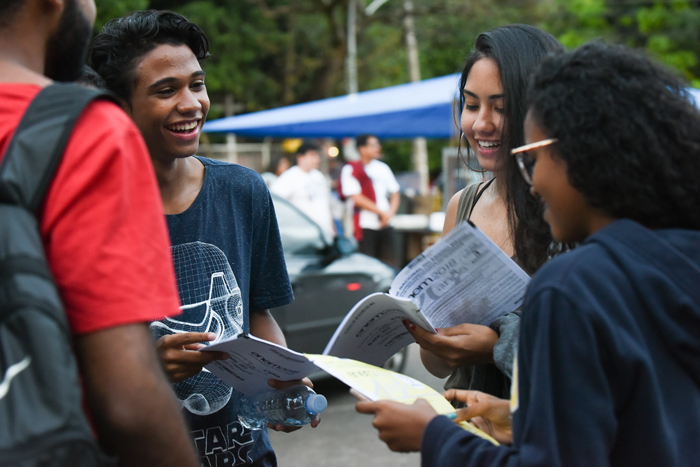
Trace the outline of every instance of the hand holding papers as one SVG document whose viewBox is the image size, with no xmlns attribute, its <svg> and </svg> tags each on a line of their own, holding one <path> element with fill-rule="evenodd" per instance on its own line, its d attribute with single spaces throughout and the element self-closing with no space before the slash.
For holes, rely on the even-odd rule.
<svg viewBox="0 0 700 467">
<path fill-rule="evenodd" d="M 302 379 L 320 368 L 340 380 L 371 401 L 384 400 L 391 400 L 410 405 L 419 398 L 426 399 L 437 413 L 446 414 L 454 412 L 452 405 L 438 392 L 426 385 L 407 376 L 357 361 L 324 355 L 301 354 L 253 336 L 241 336 L 208 347 L 202 351 L 227 351 L 232 358 L 212 362 L 206 368 L 244 395 L 271 389 L 267 384 L 268 379 L 293 380 Z M 465 422 L 462 427 L 473 433 L 494 442 L 489 436 Z"/>
<path fill-rule="evenodd" d="M 448 415 L 454 413 L 455 409 L 441 394 L 423 383 L 407 376 L 350 359 L 339 359 L 334 357 L 314 355 L 309 357 L 320 367 L 352 388 L 352 392 L 360 399 L 370 401 L 389 400 L 408 405 L 413 404 L 418 399 L 424 399 L 439 414 Z M 495 444 L 500 444 L 487 434 L 467 422 L 460 422 L 459 425 L 466 430 Z"/>
<path fill-rule="evenodd" d="M 218 360 L 208 364 L 205 368 L 238 391 L 247 395 L 269 390 L 268 380 L 273 379 L 284 381 L 300 380 L 318 369 L 305 355 L 264 340 L 251 335 L 239 335 L 238 337 L 221 342 L 202 349 L 201 351 L 220 351 L 228 353 L 230 357 L 225 360 Z"/>
<path fill-rule="evenodd" d="M 482 232 L 465 222 L 455 228 L 443 239 L 418 256 L 397 275 L 388 294 L 378 293 L 370 295 L 356 304 L 338 328 L 324 351 L 325 354 L 351 358 L 379 366 L 392 355 L 414 340 L 403 325 L 402 320 L 407 319 L 433 334 L 436 328 L 450 327 L 465 323 L 488 325 L 497 318 L 518 308 L 521 304 L 529 277 Z"/>
</svg>

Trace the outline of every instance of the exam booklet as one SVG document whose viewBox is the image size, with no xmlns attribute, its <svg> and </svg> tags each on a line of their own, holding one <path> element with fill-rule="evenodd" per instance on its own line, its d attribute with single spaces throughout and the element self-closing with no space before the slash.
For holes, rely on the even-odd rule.
<svg viewBox="0 0 700 467">
<path fill-rule="evenodd" d="M 364 298 L 352 308 L 331 338 L 323 354 L 353 359 L 379 366 L 394 354 L 414 341 L 401 321 L 408 320 L 434 334 L 437 328 L 451 327 L 464 323 L 488 325 L 499 317 L 520 308 L 530 277 L 482 232 L 464 221 L 438 242 L 423 252 L 406 266 L 395 278 L 388 293 L 375 293 Z"/>
<path fill-rule="evenodd" d="M 271 389 L 267 382 L 269 379 L 290 380 L 299 380 L 320 369 L 337 378 L 355 390 L 365 398 L 373 401 L 380 400 L 392 400 L 410 405 L 418 398 L 425 398 L 439 414 L 446 414 L 454 411 L 452 405 L 438 392 L 421 382 L 407 376 L 351 359 L 343 359 L 326 355 L 302 354 L 256 337 L 244 334 L 208 347 L 202 351 L 223 351 L 229 353 L 230 358 L 208 364 L 205 368 L 243 394 L 253 394 Z M 463 422 L 459 423 L 463 428 L 496 444 L 495 440 L 473 426 Z"/>
</svg>

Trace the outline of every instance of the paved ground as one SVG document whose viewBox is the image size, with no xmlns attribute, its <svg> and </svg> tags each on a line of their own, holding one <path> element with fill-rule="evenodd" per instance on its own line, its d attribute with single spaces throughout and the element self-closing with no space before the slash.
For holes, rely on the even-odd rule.
<svg viewBox="0 0 700 467">
<path fill-rule="evenodd" d="M 321 466 L 344 467 L 364 467 L 379 466 L 402 467 L 415 467 L 420 465 L 420 457 L 418 453 L 407 454 L 393 453 L 378 439 L 376 430 L 371 425 L 371 416 L 356 413 L 354 409 L 356 399 L 348 393 L 348 387 L 334 379 L 315 381 L 316 390 L 327 397 L 329 406 L 323 415 L 321 424 L 315 429 L 306 427 L 296 432 L 287 434 L 270 431 L 272 444 L 277 454 L 279 467 L 314 467 Z M 422 366 L 418 353 L 418 346 L 414 344 L 410 347 L 408 364 L 406 374 L 429 385 L 437 390 L 441 391 L 443 382 L 429 374 Z"/>
</svg>

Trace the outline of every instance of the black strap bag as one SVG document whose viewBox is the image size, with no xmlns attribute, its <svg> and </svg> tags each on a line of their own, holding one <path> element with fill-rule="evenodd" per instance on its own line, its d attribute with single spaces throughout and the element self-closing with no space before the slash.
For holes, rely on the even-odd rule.
<svg viewBox="0 0 700 467">
<path fill-rule="evenodd" d="M 74 84 L 54 84 L 43 89 L 32 102 L 24 115 L 0 164 L 0 466 L 65 466 L 78 467 L 115 465 L 114 461 L 101 452 L 83 410 L 79 373 L 65 314 L 44 253 L 36 215 L 64 151 L 75 122 L 86 106 L 96 98 L 114 99 L 104 91 L 91 90 Z"/>
</svg>

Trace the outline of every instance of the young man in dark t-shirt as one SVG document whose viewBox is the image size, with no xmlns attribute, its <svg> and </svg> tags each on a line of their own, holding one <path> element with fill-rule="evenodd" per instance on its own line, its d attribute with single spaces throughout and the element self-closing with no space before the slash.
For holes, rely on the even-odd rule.
<svg viewBox="0 0 700 467">
<path fill-rule="evenodd" d="M 203 465 L 277 465 L 266 430 L 249 432 L 238 422 L 235 405 L 241 395 L 207 371 L 202 371 L 203 366 L 218 358 L 227 358 L 227 354 L 198 352 L 203 345 L 245 332 L 285 346 L 284 335 L 267 309 L 288 304 L 293 300 L 271 197 L 263 180 L 256 172 L 238 165 L 224 163 L 196 156 L 199 136 L 209 108 L 209 100 L 204 83 L 205 73 L 198 62 L 208 56 L 208 41 L 202 30 L 175 12 L 146 11 L 111 21 L 93 41 L 90 52 L 91 65 L 122 100 L 125 108 L 141 131 L 148 146 L 157 177 L 168 223 L 183 314 L 178 320 L 164 319 L 151 324 L 162 358 L 183 406 Z M 276 382 L 275 388 L 295 384 Z M 286 431 L 292 430 L 279 426 L 273 428 Z"/>
</svg>

